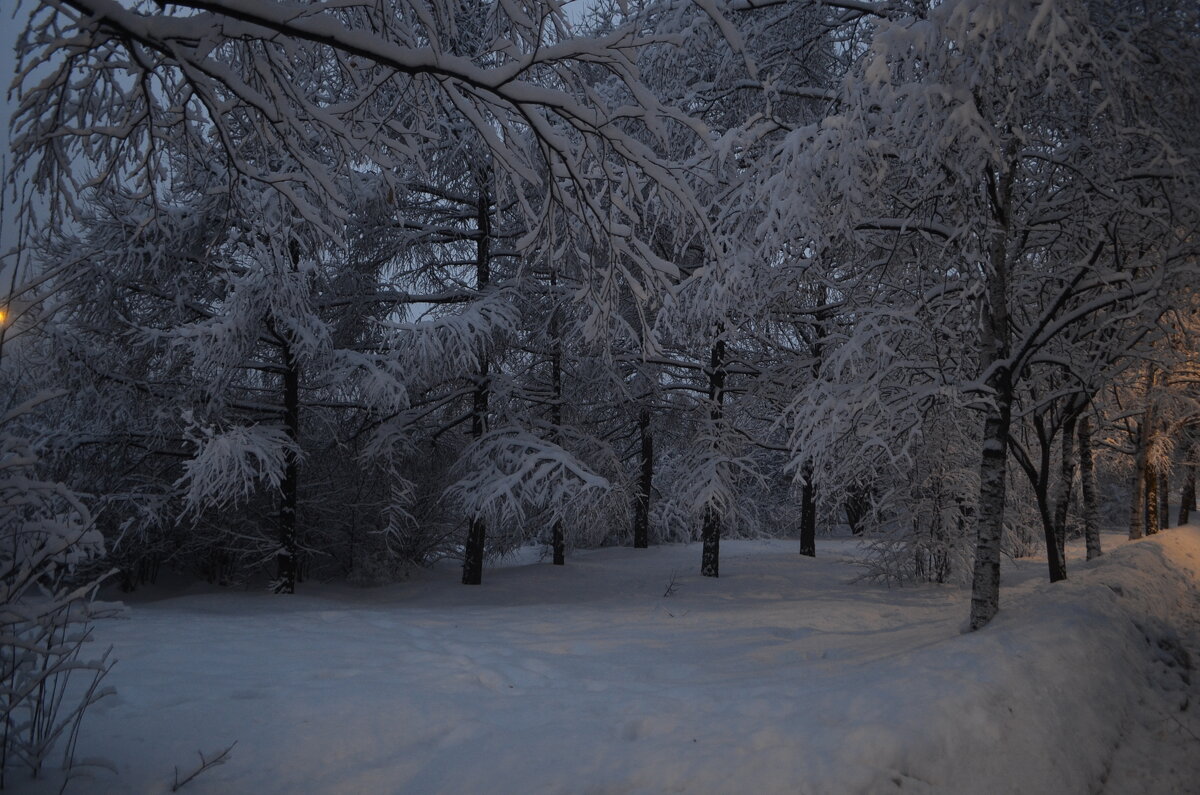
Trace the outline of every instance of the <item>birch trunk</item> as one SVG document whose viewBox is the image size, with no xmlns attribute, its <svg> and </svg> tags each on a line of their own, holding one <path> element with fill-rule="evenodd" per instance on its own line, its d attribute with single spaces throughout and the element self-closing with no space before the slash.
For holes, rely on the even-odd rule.
<svg viewBox="0 0 1200 795">
<path fill-rule="evenodd" d="M 990 273 L 982 316 L 980 369 L 993 398 L 985 416 L 980 463 L 980 491 L 976 526 L 977 540 L 972 577 L 972 594 L 969 626 L 973 631 L 983 627 L 997 614 L 1000 604 L 1000 562 L 1006 497 L 1008 448 L 1014 386 L 1008 360 L 1011 352 L 1011 330 L 1008 304 L 1008 280 L 1007 239 L 1013 172 L 1012 168 L 998 178 L 989 170 L 986 176 L 993 203 L 993 214 L 996 225 L 989 246 Z"/>
</svg>

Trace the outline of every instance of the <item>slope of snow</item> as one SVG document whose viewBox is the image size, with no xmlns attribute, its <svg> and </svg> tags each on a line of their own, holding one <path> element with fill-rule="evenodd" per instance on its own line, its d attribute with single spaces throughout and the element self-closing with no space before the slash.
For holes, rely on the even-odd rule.
<svg viewBox="0 0 1200 795">
<path fill-rule="evenodd" d="M 95 634 L 120 660 L 108 680 L 119 692 L 92 708 L 84 723 L 79 755 L 108 758 L 115 767 L 72 779 L 66 792 L 169 793 L 175 767 L 185 776 L 199 759 L 237 742 L 228 760 L 188 782 L 184 793 L 671 792 L 840 793 L 865 792 L 1081 793 L 1136 784 L 1139 792 L 1177 791 L 1195 778 L 1198 742 L 1175 730 L 1181 755 L 1170 771 L 1146 771 L 1135 763 L 1155 726 L 1147 706 L 1183 666 L 1176 650 L 1196 641 L 1200 529 L 1186 528 L 1118 548 L 1092 564 L 1072 559 L 1071 581 L 1044 586 L 1044 562 L 1006 561 L 1002 614 L 984 631 L 962 635 L 968 595 L 952 587 L 888 588 L 857 582 L 849 543 L 827 542 L 814 560 L 798 557 L 794 542 L 725 542 L 720 580 L 698 577 L 699 548 L 607 549 L 574 556 L 563 569 L 540 563 L 489 569 L 482 587 L 457 586 L 452 569 L 424 573 L 407 584 L 367 590 L 313 585 L 294 597 L 231 591 L 148 592 L 131 601 L 126 619 L 102 622 Z M 1189 731 L 1198 731 L 1192 708 L 1169 717 Z M 28 790 L 58 791 L 49 778 Z"/>
</svg>

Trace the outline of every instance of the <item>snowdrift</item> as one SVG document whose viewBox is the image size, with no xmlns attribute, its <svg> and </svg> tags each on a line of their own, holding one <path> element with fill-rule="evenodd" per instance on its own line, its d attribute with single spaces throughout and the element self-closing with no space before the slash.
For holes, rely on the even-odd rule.
<svg viewBox="0 0 1200 795">
<path fill-rule="evenodd" d="M 1099 791 L 1130 713 L 1146 689 L 1153 661 L 1183 667 L 1186 656 L 1177 634 L 1180 618 L 1198 614 L 1197 576 L 1200 565 L 1200 530 L 1190 526 L 1126 545 L 1089 564 L 1076 564 L 1068 582 L 1041 585 L 1004 603 L 997 619 L 982 631 L 957 637 L 904 655 L 864 676 L 863 688 L 829 730 L 817 738 L 820 767 L 816 775 L 798 765 L 792 774 L 813 784 L 799 789 L 816 793 L 903 791 L 961 793 L 1086 793 Z"/>
</svg>

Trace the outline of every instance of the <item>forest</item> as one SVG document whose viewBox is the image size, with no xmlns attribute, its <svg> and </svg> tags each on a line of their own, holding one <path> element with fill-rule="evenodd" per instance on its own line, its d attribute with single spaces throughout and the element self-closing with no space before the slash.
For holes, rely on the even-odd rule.
<svg viewBox="0 0 1200 795">
<path fill-rule="evenodd" d="M 565 568 L 551 591 L 570 591 L 576 562 L 615 547 L 677 556 L 719 594 L 731 544 L 758 541 L 802 559 L 852 547 L 863 587 L 962 589 L 965 626 L 979 631 L 1002 613 L 1001 568 L 1037 560 L 1040 581 L 1067 581 L 1070 545 L 1093 562 L 1112 538 L 1139 539 L 1194 519 L 1200 429 L 1200 8 L 1191 0 L 23 0 L 8 23 L 20 24 L 4 191 L 3 314 L 0 318 L 0 661 L 5 717 L 4 768 L 38 770 L 56 743 L 73 746 L 84 709 L 102 698 L 108 657 L 85 663 L 87 636 L 114 600 L 180 582 L 301 597 L 333 584 L 441 589 L 446 577 L 484 588 L 514 554 Z M 77 706 L 46 718 L 29 701 L 71 670 L 92 680 Z"/>
</svg>

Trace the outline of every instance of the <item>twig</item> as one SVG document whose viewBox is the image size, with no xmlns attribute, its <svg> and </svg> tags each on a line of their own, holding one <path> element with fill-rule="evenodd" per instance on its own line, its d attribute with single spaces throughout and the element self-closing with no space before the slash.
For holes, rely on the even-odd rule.
<svg viewBox="0 0 1200 795">
<path fill-rule="evenodd" d="M 174 783 L 171 791 L 176 792 L 192 780 L 205 771 L 210 768 L 224 763 L 228 758 L 232 750 L 237 745 L 236 739 L 232 744 L 220 752 L 217 756 L 210 758 L 206 758 L 202 752 L 198 751 L 201 762 L 197 768 L 180 781 L 178 767 L 175 767 Z"/>
<path fill-rule="evenodd" d="M 663 594 L 663 598 L 672 596 L 675 591 L 679 587 L 677 582 L 678 570 L 673 571 L 670 579 Z"/>
<path fill-rule="evenodd" d="M 1200 737 L 1188 726 L 1175 715 L 1168 710 L 1163 710 L 1167 717 L 1173 721 L 1182 729 L 1194 739 L 1200 742 Z"/>
</svg>

